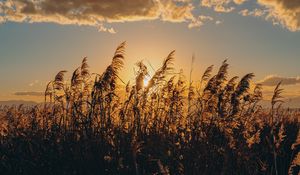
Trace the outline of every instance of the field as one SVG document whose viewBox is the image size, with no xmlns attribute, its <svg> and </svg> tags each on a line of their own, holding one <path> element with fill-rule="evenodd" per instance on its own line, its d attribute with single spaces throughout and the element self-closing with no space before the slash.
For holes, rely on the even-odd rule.
<svg viewBox="0 0 300 175">
<path fill-rule="evenodd" d="M 45 92 L 45 103 L 35 106 L 0 106 L 0 174 L 138 174 L 226 174 L 230 175 L 239 174 L 247 175 L 264 174 L 299 174 L 300 168 L 300 110 L 283 108 L 280 81 L 274 90 L 274 94 L 270 102 L 270 108 L 263 108 L 259 103 L 263 99 L 262 86 L 251 81 L 255 74 L 250 73 L 242 77 L 229 77 L 228 66 L 226 59 L 213 76 L 213 66 L 208 67 L 200 78 L 201 82 L 194 82 L 188 77 L 184 76 L 182 72 L 175 73 L 173 69 L 174 52 L 170 53 L 163 61 L 162 65 L 145 85 L 144 80 L 149 75 L 147 66 L 141 62 L 136 63 L 136 81 L 127 83 L 122 81 L 119 75 L 124 63 L 125 42 L 116 49 L 111 63 L 101 75 L 89 73 L 88 59 L 84 58 L 81 65 L 74 72 L 70 82 L 65 81 L 65 71 L 59 72 L 47 86 Z"/>
</svg>

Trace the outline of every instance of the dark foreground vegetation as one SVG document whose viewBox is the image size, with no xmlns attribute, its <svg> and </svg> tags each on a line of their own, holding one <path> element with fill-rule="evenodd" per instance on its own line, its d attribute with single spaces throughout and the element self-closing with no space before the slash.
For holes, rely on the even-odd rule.
<svg viewBox="0 0 300 175">
<path fill-rule="evenodd" d="M 253 74 L 248 74 L 241 78 L 228 76 L 228 65 L 225 60 L 213 76 L 213 66 L 208 67 L 198 82 L 187 81 L 181 73 L 174 73 L 173 68 L 174 52 L 171 52 L 163 62 L 162 66 L 152 76 L 147 86 L 142 85 L 148 73 L 147 66 L 141 62 L 137 63 L 136 82 L 126 84 L 117 76 L 124 64 L 124 42 L 117 49 L 110 64 L 102 75 L 89 73 L 86 57 L 82 62 L 81 66 L 74 71 L 70 83 L 64 80 L 65 71 L 59 72 L 53 81 L 49 83 L 45 92 L 45 104 L 33 107 L 17 106 L 0 108 L 0 174 L 39 174 L 135 174 L 226 174 L 231 175 L 280 174 L 299 174 L 300 154 L 300 125 L 299 121 L 300 111 L 282 108 L 280 82 L 274 91 L 270 109 L 264 109 L 259 105 L 262 98 L 262 88 L 260 84 L 254 85 L 251 81 Z"/>
</svg>

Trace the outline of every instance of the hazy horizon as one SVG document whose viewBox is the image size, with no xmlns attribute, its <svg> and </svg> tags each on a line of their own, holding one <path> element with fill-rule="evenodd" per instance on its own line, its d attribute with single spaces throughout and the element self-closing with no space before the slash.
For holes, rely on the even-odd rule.
<svg viewBox="0 0 300 175">
<path fill-rule="evenodd" d="M 67 77 L 70 77 L 72 72 L 80 63 L 83 57 L 87 56 L 91 72 L 101 73 L 109 63 L 116 46 L 123 41 L 127 41 L 125 64 L 125 68 L 122 72 L 122 78 L 126 82 L 134 78 L 134 72 L 132 68 L 136 62 L 143 60 L 147 64 L 151 63 L 156 70 L 170 51 L 176 50 L 175 58 L 175 65 L 177 72 L 182 68 L 187 75 L 189 73 L 192 55 L 196 58 L 194 65 L 193 79 L 197 81 L 206 68 L 212 64 L 217 67 L 227 58 L 230 65 L 230 76 L 237 75 L 242 76 L 247 73 L 252 72 L 256 75 L 255 82 L 264 83 L 264 94 L 272 94 L 275 84 L 282 80 L 285 91 L 284 96 L 293 99 L 300 97 L 299 84 L 300 46 L 300 5 L 299 1 L 292 3 L 287 0 L 260 0 L 256 1 L 248 0 L 222 0 L 218 1 L 206 0 L 163 0 L 159 1 L 149 0 L 143 1 L 139 0 L 132 3 L 126 3 L 119 1 L 102 1 L 91 3 L 86 3 L 82 0 L 70 5 L 69 1 L 59 2 L 60 6 L 55 5 L 56 1 L 45 1 L 44 5 L 33 1 L 9 0 L 0 0 L 0 80 L 1 86 L 0 101 L 12 100 L 43 101 L 42 93 L 48 81 L 52 80 L 59 70 L 68 70 Z M 81 8 L 87 8 L 87 11 L 73 12 Z M 120 9 L 120 4 L 125 7 Z M 105 9 L 106 4 L 109 8 Z"/>
</svg>

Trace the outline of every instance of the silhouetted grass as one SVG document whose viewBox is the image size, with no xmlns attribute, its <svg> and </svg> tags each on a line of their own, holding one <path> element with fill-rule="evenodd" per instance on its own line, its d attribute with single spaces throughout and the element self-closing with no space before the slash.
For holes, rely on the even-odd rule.
<svg viewBox="0 0 300 175">
<path fill-rule="evenodd" d="M 258 104 L 262 99 L 262 85 L 250 83 L 255 74 L 250 73 L 240 79 L 237 77 L 229 78 L 227 61 L 223 62 L 216 74 L 212 75 L 213 66 L 208 67 L 202 76 L 200 82 L 186 81 L 182 72 L 175 74 L 173 70 L 174 51 L 169 54 L 161 66 L 150 79 L 148 86 L 143 85 L 145 77 L 149 75 L 146 65 L 141 62 L 137 63 L 136 82 L 125 84 L 118 75 L 123 66 L 125 43 L 122 43 L 116 50 L 111 63 L 101 75 L 89 73 L 87 59 L 83 59 L 82 64 L 72 73 L 71 83 L 65 82 L 65 71 L 60 71 L 47 86 L 45 93 L 45 104 L 33 107 L 19 106 L 6 106 L 0 108 L 1 125 L 0 168 L 1 174 L 175 174 L 289 174 L 299 174 L 300 148 L 300 134 L 299 111 L 281 108 L 281 95 L 280 82 L 276 88 L 271 103 L 271 109 L 264 109 Z"/>
</svg>

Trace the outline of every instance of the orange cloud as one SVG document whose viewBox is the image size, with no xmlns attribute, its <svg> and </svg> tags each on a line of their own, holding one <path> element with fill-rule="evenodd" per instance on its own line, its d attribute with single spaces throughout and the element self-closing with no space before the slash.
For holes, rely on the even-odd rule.
<svg viewBox="0 0 300 175">
<path fill-rule="evenodd" d="M 194 15 L 192 13 L 193 8 L 194 10 L 194 6 L 190 3 L 185 3 L 182 1 L 183 5 L 179 5 L 173 1 L 162 1 L 161 5 L 160 3 L 161 9 L 161 17 L 164 21 L 181 22 L 194 19 Z"/>
<path fill-rule="evenodd" d="M 248 0 L 235 0 L 233 1 L 237 4 L 242 4 Z"/>
<path fill-rule="evenodd" d="M 27 22 L 31 23 L 40 22 L 51 22 L 61 24 L 70 24 L 83 25 L 98 26 L 99 31 L 104 31 L 112 33 L 115 33 L 114 29 L 104 27 L 103 22 L 113 23 L 114 22 L 123 22 L 145 20 L 153 20 L 157 19 L 170 22 L 188 22 L 193 20 L 194 18 L 192 11 L 194 7 L 189 1 L 167 0 L 136 0 L 132 1 L 116 0 L 59 0 L 7 0 L 0 3 L 0 21 Z"/>
<path fill-rule="evenodd" d="M 247 9 L 243 9 L 245 10 L 242 10 L 238 13 L 241 14 L 243 16 L 249 16 L 260 17 L 264 16 L 267 12 L 265 10 L 259 9 L 255 9 L 251 11 Z"/>
<path fill-rule="evenodd" d="M 272 20 L 274 24 L 280 23 L 281 24 L 285 27 L 292 31 L 296 31 L 300 30 L 300 1 L 298 0 L 258 0 L 258 3 L 263 6 L 267 8 L 269 11 L 267 18 Z"/>
<path fill-rule="evenodd" d="M 215 10 L 213 11 L 227 13 L 233 11 L 235 9 L 234 5 L 239 5 L 243 3 L 248 0 L 201 0 L 201 6 L 205 7 L 212 8 Z"/>
<path fill-rule="evenodd" d="M 7 21 L 18 22 L 36 23 L 43 22 L 49 22 L 63 24 L 83 25 L 96 26 L 99 31 L 112 33 L 116 33 L 113 27 L 108 27 L 104 24 L 109 23 L 126 22 L 146 20 L 157 20 L 180 23 L 183 22 L 187 23 L 189 28 L 198 27 L 202 26 L 205 21 L 210 21 L 210 17 L 204 19 L 193 14 L 195 7 L 192 0 L 106 0 L 2 0 L 0 3 L 0 24 Z M 260 8 L 242 10 L 239 14 L 246 16 L 262 17 L 267 20 L 271 20 L 275 24 L 280 24 L 292 31 L 296 31 L 300 30 L 300 0 L 258 0 L 254 2 L 255 5 L 259 4 Z M 235 8 L 249 0 L 200 0 L 200 6 L 213 9 L 216 12 L 232 12 Z M 202 13 L 200 16 L 204 16 Z"/>
</svg>

